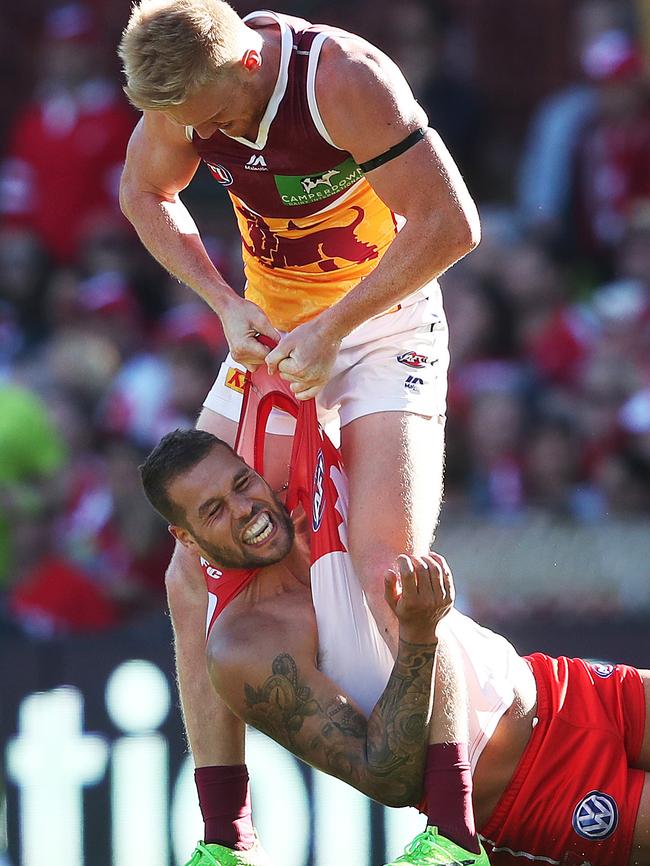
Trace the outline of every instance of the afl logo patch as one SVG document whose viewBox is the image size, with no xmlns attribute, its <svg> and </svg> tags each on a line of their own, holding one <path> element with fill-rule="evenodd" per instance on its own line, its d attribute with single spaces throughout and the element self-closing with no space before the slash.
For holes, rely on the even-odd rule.
<svg viewBox="0 0 650 866">
<path fill-rule="evenodd" d="M 319 450 L 316 460 L 316 464 L 313 481 L 312 504 L 312 528 L 314 532 L 318 531 L 321 524 L 324 511 L 325 498 L 324 487 L 324 459 L 322 450 Z"/>
<path fill-rule="evenodd" d="M 584 797 L 575 808 L 572 819 L 572 825 L 575 832 L 584 839 L 600 841 L 610 837 L 614 832 L 618 824 L 618 810 L 615 800 L 607 794 L 594 790 Z"/>
<path fill-rule="evenodd" d="M 398 362 L 412 368 L 420 369 L 426 366 L 430 363 L 428 357 L 419 353 L 412 351 L 407 351 L 397 356 L 396 358 Z"/>
<path fill-rule="evenodd" d="M 591 665 L 592 669 L 596 675 L 602 678 L 608 678 L 614 673 L 615 667 L 614 665 L 607 663 L 595 663 Z"/>
<path fill-rule="evenodd" d="M 217 181 L 224 186 L 230 186 L 233 182 L 233 177 L 229 170 L 220 164 L 208 164 L 209 169 Z"/>
</svg>

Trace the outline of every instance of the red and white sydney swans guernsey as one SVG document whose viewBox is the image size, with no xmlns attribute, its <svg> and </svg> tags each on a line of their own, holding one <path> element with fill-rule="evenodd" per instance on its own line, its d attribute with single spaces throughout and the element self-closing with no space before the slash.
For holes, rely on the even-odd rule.
<svg viewBox="0 0 650 866">
<path fill-rule="evenodd" d="M 310 519 L 311 585 L 319 638 L 319 668 L 333 680 L 369 715 L 386 685 L 393 666 L 393 659 L 377 628 L 352 565 L 347 546 L 348 491 L 340 454 L 318 425 L 314 401 L 297 402 L 285 381 L 269 376 L 264 366 L 247 376 L 236 450 L 247 463 L 263 474 L 264 438 L 268 417 L 273 407 L 294 415 L 296 422 L 286 506 L 292 510 L 300 503 Z M 482 627 L 454 609 L 439 626 L 439 637 L 453 644 L 463 665 L 463 672 L 468 691 L 470 757 L 473 769 L 502 715 L 513 701 L 513 669 L 526 664 L 505 639 Z M 208 632 L 225 606 L 241 592 L 257 571 L 217 569 L 202 560 L 209 597 L 207 628 Z"/>
</svg>

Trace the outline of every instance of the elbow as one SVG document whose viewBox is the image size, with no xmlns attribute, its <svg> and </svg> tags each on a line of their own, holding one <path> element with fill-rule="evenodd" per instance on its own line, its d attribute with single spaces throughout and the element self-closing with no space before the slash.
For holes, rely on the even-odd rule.
<svg viewBox="0 0 650 866">
<path fill-rule="evenodd" d="M 462 211 L 459 218 L 455 234 L 458 253 L 458 258 L 461 258 L 477 247 L 481 239 L 481 228 L 479 214 L 473 202 L 469 202 Z"/>
<path fill-rule="evenodd" d="M 384 779 L 370 784 L 368 788 L 364 793 L 369 797 L 385 807 L 398 808 L 417 806 L 423 800 L 423 788 L 421 779 L 417 784 L 401 783 L 397 780 L 388 780 Z"/>
<path fill-rule="evenodd" d="M 467 252 L 470 252 L 478 246 L 481 240 L 481 227 L 478 212 L 474 208 L 475 214 L 467 221 L 468 235 L 468 245 Z"/>
</svg>

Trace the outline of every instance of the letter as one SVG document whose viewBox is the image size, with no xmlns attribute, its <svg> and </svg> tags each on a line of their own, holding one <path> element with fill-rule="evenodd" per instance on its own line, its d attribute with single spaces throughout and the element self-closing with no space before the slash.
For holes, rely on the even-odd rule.
<svg viewBox="0 0 650 866">
<path fill-rule="evenodd" d="M 19 709 L 18 734 L 7 745 L 8 775 L 20 788 L 20 828 L 23 866 L 43 866 L 44 859 L 49 866 L 83 866 L 83 787 L 98 784 L 104 776 L 109 747 L 100 735 L 83 733 L 83 697 L 76 688 L 63 687 L 44 693 L 36 693 L 24 698 Z"/>
</svg>

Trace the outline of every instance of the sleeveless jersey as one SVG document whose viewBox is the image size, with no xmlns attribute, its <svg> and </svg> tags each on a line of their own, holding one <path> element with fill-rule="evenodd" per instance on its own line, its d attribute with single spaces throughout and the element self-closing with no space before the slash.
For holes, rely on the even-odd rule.
<svg viewBox="0 0 650 866">
<path fill-rule="evenodd" d="M 326 674 L 369 715 L 385 688 L 393 667 L 393 659 L 378 630 L 353 567 L 347 546 L 348 494 L 347 481 L 339 452 L 318 425 L 314 400 L 298 402 L 283 379 L 269 376 L 265 366 L 247 375 L 236 450 L 244 460 L 262 474 L 264 470 L 264 442 L 267 420 L 272 408 L 276 407 L 294 416 L 296 421 L 286 505 L 290 512 L 300 503 L 310 523 L 310 580 L 319 638 L 318 667 Z M 468 699 L 470 761 L 473 769 L 502 716 L 514 699 L 513 685 L 519 668 L 527 666 L 507 640 L 476 623 L 456 610 L 451 610 L 439 627 L 439 637 L 449 643 L 462 668 Z M 247 571 L 216 569 L 203 562 L 205 579 L 209 594 L 208 632 L 221 611 L 255 576 L 257 569 Z"/>
<path fill-rule="evenodd" d="M 232 137 L 219 130 L 204 141 L 191 128 L 187 130 L 195 149 L 216 180 L 225 187 L 231 199 L 241 235 L 245 273 L 247 278 L 246 297 L 261 307 L 278 330 L 288 331 L 334 304 L 373 270 L 403 222 L 377 196 L 350 154 L 334 145 L 323 123 L 316 100 L 315 80 L 322 43 L 331 35 L 350 36 L 335 28 L 313 25 L 302 19 L 266 11 L 252 13 L 244 19 L 252 29 L 272 24 L 280 28 L 281 56 L 278 77 L 255 141 Z"/>
</svg>

